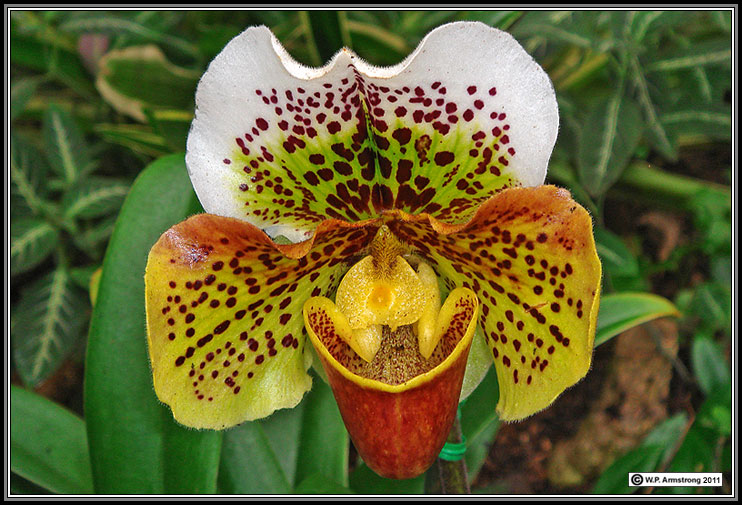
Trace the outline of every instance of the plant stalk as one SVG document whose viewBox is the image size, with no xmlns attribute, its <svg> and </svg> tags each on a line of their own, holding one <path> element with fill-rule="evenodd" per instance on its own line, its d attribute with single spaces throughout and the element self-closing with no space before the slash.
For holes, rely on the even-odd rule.
<svg viewBox="0 0 742 505">
<path fill-rule="evenodd" d="M 448 461 L 438 458 L 436 464 L 428 472 L 426 476 L 425 488 L 426 494 L 471 494 L 471 490 L 469 485 L 468 474 L 464 457 L 457 461 Z M 463 442 L 460 420 L 457 415 L 447 440 L 447 443 L 457 444 Z"/>
</svg>

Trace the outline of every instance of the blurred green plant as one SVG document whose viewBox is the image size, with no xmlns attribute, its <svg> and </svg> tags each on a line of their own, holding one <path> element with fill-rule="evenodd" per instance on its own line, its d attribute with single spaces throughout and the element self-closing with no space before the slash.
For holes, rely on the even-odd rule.
<svg viewBox="0 0 742 505">
<path fill-rule="evenodd" d="M 596 344 L 600 345 L 622 331 L 653 318 L 682 313 L 681 328 L 697 411 L 676 414 L 659 426 L 640 445 L 614 462 L 595 483 L 594 492 L 627 493 L 626 471 L 729 471 L 731 466 L 731 379 L 728 349 L 731 342 L 731 163 L 726 156 L 693 172 L 687 152 L 729 152 L 731 139 L 731 11 L 345 11 L 144 11 L 10 11 L 11 342 L 13 367 L 25 388 L 11 387 L 11 493 L 47 493 L 424 493 L 425 477 L 404 481 L 381 479 L 361 462 L 349 465 L 348 438 L 328 388 L 320 378 L 300 406 L 219 434 L 184 430 L 154 398 L 146 355 L 142 280 L 146 253 L 162 231 L 200 209 L 190 187 L 182 157 L 199 76 L 224 45 L 247 26 L 265 23 L 299 62 L 317 66 L 346 44 L 375 65 L 392 65 L 406 57 L 431 28 L 454 20 L 477 20 L 511 32 L 549 73 L 557 90 L 562 126 L 549 171 L 550 180 L 566 187 L 596 218 L 595 232 L 605 277 Z M 87 345 L 85 419 L 31 392 L 86 343 L 92 278 L 101 265 L 103 272 Z M 629 209 L 668 208 L 684 217 L 688 240 L 661 261 L 645 250 L 640 232 L 611 227 L 611 211 L 623 205 Z M 470 482 L 474 482 L 498 430 L 496 376 L 491 372 L 461 409 Z M 676 279 L 672 302 L 653 294 L 657 280 L 668 274 Z"/>
</svg>

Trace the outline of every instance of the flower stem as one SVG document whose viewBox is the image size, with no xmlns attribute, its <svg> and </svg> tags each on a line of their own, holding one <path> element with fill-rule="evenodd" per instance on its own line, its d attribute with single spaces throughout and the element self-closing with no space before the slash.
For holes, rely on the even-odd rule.
<svg viewBox="0 0 742 505">
<path fill-rule="evenodd" d="M 425 488 L 426 494 L 471 494 L 468 478 L 468 474 L 464 457 L 457 461 L 449 461 L 438 458 L 436 465 L 428 471 L 426 477 Z M 447 443 L 454 444 L 460 444 L 463 440 L 460 421 L 457 415 L 447 440 Z"/>
</svg>

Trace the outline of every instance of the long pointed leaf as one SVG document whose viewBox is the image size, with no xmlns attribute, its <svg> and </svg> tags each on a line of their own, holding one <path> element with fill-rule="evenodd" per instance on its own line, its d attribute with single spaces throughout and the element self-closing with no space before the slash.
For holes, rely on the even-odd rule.
<svg viewBox="0 0 742 505">
<path fill-rule="evenodd" d="M 348 460 L 349 438 L 330 387 L 320 379 L 315 377 L 312 389 L 303 400 L 305 407 L 299 446 L 295 482 L 300 483 L 305 479 L 318 472 L 341 486 L 348 486 L 348 476 L 347 472 Z"/>
<path fill-rule="evenodd" d="M 68 494 L 88 494 L 93 492 L 93 487 L 86 432 L 83 420 L 68 410 L 41 396 L 16 386 L 11 386 L 10 395 L 10 463 L 12 471 L 39 486 L 57 493 Z"/>
<path fill-rule="evenodd" d="M 316 45 L 320 57 L 323 63 L 329 60 L 332 56 L 344 46 L 350 47 L 351 43 L 348 29 L 345 23 L 345 13 L 338 11 L 313 11 L 308 11 L 308 17 L 310 22 L 312 39 Z"/>
<path fill-rule="evenodd" d="M 144 110 L 157 108 L 187 110 L 192 110 L 194 93 L 199 79 L 198 74 L 188 69 L 179 67 L 171 63 L 156 45 L 134 46 L 110 51 L 99 61 L 100 69 L 96 83 L 97 88 L 105 100 L 118 111 L 128 115 L 141 122 L 147 121 Z"/>
<path fill-rule="evenodd" d="M 225 432 L 219 474 L 219 484 L 221 492 L 232 494 L 258 494 L 262 493 L 281 494 L 290 493 L 292 487 L 283 471 L 260 422 L 247 422 Z"/>
<path fill-rule="evenodd" d="M 730 41 L 711 41 L 707 43 L 700 43 L 691 48 L 679 50 L 676 54 L 660 60 L 653 62 L 647 66 L 647 72 L 660 71 L 671 71 L 683 69 L 691 69 L 700 66 L 725 64 L 730 66 L 731 62 L 732 51 L 730 47 Z"/>
<path fill-rule="evenodd" d="M 467 449 L 465 457 L 467 470 L 469 474 L 470 483 L 474 480 L 485 460 L 494 437 L 498 430 L 500 422 L 495 410 L 499 397 L 499 389 L 497 376 L 493 366 L 483 380 L 461 406 L 461 425 L 462 433 L 466 437 Z"/>
<path fill-rule="evenodd" d="M 681 316 L 678 310 L 668 299 L 649 293 L 618 293 L 601 297 L 595 341 L 595 346 L 601 345 L 620 333 L 638 325 L 660 317 L 672 316 L 677 317 Z"/>
<path fill-rule="evenodd" d="M 144 272 L 148 251 L 162 232 L 199 208 L 187 174 L 182 154 L 160 159 L 145 169 L 135 182 L 123 206 L 106 254 L 97 300 L 90 328 L 86 368 L 85 409 L 96 493 L 167 493 L 215 492 L 221 433 L 189 430 L 175 423 L 170 410 L 159 402 L 154 394 L 145 338 Z"/>
<path fill-rule="evenodd" d="M 290 485 L 296 484 L 295 479 L 300 438 L 306 403 L 302 402 L 292 409 L 282 409 L 273 413 L 270 417 L 259 421 L 274 453 Z"/>
</svg>

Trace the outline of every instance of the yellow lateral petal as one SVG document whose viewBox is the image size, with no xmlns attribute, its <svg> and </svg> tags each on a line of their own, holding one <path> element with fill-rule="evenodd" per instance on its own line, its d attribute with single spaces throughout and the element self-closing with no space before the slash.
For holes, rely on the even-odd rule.
<svg viewBox="0 0 742 505">
<path fill-rule="evenodd" d="M 502 191 L 485 202 L 469 222 L 458 225 L 448 225 L 425 215 L 413 216 L 399 213 L 401 220 L 389 221 L 392 231 L 428 262 L 448 285 L 469 287 L 476 293 L 482 305 L 481 325 L 484 337 L 492 352 L 498 376 L 500 395 L 497 410 L 503 420 L 521 419 L 547 407 L 566 389 L 582 379 L 590 368 L 599 302 L 601 267 L 592 233 L 592 221 L 587 211 L 574 201 L 566 190 L 551 185 L 532 188 L 511 188 Z"/>
</svg>

